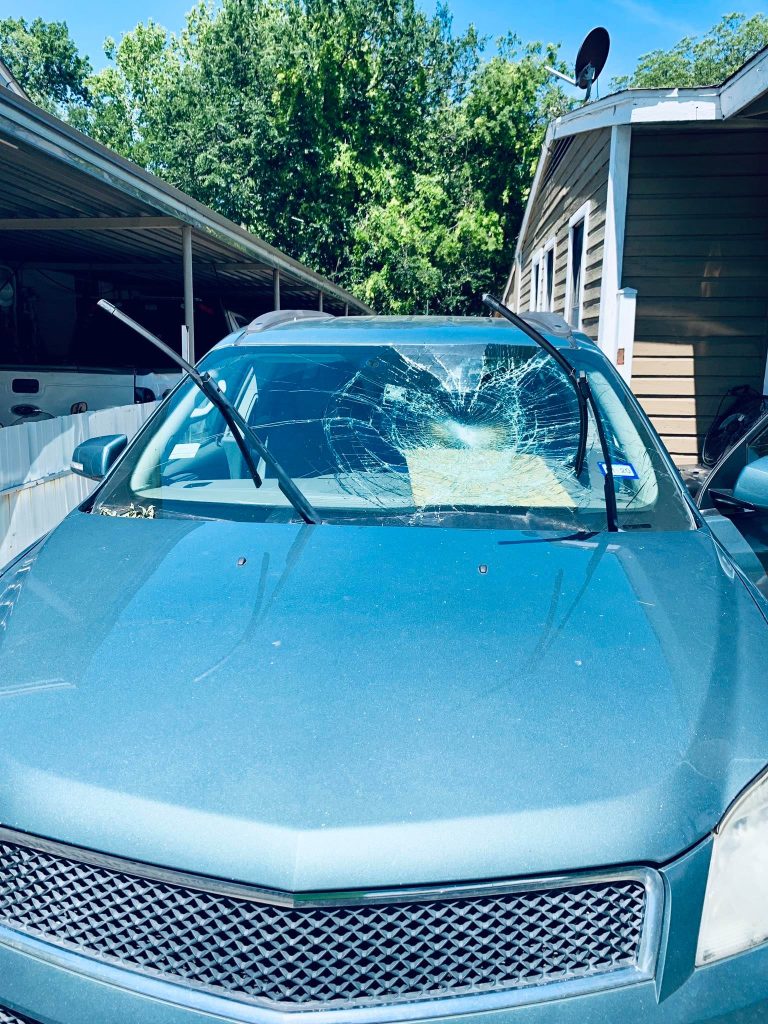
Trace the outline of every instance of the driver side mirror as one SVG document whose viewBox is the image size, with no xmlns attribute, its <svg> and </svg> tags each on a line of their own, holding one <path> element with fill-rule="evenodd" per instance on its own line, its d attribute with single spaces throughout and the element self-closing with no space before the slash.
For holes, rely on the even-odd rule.
<svg viewBox="0 0 768 1024">
<path fill-rule="evenodd" d="M 127 435 L 106 435 L 88 439 L 77 446 L 74 451 L 71 463 L 71 469 L 76 474 L 92 480 L 101 480 L 114 464 L 119 456 L 127 447 Z"/>
<path fill-rule="evenodd" d="M 733 494 L 735 498 L 742 502 L 748 503 L 758 509 L 768 511 L 768 456 L 764 456 L 747 465 L 741 470 L 734 486 Z"/>
</svg>

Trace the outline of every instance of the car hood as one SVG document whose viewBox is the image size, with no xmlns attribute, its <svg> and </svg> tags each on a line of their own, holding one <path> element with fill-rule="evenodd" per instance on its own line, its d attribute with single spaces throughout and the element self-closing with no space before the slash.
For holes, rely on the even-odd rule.
<svg viewBox="0 0 768 1024">
<path fill-rule="evenodd" d="M 768 703 L 765 699 L 768 623 L 707 532 L 627 534 L 548 542 L 541 535 L 499 531 L 330 526 L 310 527 L 193 521 L 112 519 L 75 512 L 33 555 L 0 581 L 6 589 L 0 658 L 0 821 L 7 826 L 117 855 L 285 890 L 303 891 L 520 876 L 631 862 L 664 862 L 711 830 L 731 800 L 768 760 Z"/>
</svg>

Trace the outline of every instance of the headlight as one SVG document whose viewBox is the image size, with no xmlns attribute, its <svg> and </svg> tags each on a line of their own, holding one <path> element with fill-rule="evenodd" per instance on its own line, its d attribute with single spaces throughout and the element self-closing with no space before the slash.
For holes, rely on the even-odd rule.
<svg viewBox="0 0 768 1024">
<path fill-rule="evenodd" d="M 746 950 L 768 939 L 768 773 L 764 773 L 733 805 L 716 830 L 697 949 L 696 965 L 700 966 Z"/>
</svg>

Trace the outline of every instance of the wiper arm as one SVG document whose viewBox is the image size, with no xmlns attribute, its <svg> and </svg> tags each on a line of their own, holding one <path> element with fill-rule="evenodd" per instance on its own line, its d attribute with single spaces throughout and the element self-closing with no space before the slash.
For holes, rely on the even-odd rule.
<svg viewBox="0 0 768 1024">
<path fill-rule="evenodd" d="M 318 513 L 247 422 L 227 397 L 209 373 L 201 373 L 186 360 L 156 336 L 113 304 L 101 298 L 97 304 L 108 313 L 114 316 L 152 343 L 183 369 L 206 397 L 221 413 L 239 448 L 256 487 L 260 487 L 263 481 L 255 463 L 251 449 L 255 449 L 260 457 L 275 473 L 279 488 L 306 524 L 315 524 L 319 522 Z"/>
<path fill-rule="evenodd" d="M 574 389 L 578 403 L 580 419 L 578 444 L 574 464 L 574 470 L 577 477 L 581 474 L 586 454 L 588 427 L 587 397 L 579 382 L 579 377 L 575 369 L 555 346 L 542 334 L 493 296 L 487 293 L 482 295 L 482 301 L 486 306 L 518 327 L 558 363 Z"/>
<path fill-rule="evenodd" d="M 586 452 L 588 429 L 588 406 L 592 409 L 605 466 L 604 489 L 608 531 L 618 532 L 619 528 L 612 460 L 601 414 L 585 373 L 579 373 L 553 344 L 545 336 L 493 296 L 487 293 L 482 296 L 483 304 L 519 328 L 557 362 L 574 388 L 579 406 L 580 420 L 578 445 L 574 465 L 575 475 L 579 476 L 583 468 Z"/>
</svg>

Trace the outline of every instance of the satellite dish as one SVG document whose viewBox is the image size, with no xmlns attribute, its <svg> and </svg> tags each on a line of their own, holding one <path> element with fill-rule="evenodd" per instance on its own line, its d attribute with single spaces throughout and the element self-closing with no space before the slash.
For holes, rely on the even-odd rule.
<svg viewBox="0 0 768 1024">
<path fill-rule="evenodd" d="M 553 68 L 547 66 L 547 70 L 559 78 L 578 88 L 586 91 L 585 102 L 590 99 L 592 86 L 604 68 L 608 56 L 610 45 L 610 39 L 608 31 L 602 27 L 597 27 L 590 31 L 580 46 L 575 65 L 575 75 L 572 79 Z"/>
<path fill-rule="evenodd" d="M 586 90 L 586 100 L 590 97 L 592 84 L 596 81 L 606 64 L 610 46 L 610 35 L 604 27 L 596 27 L 587 35 L 579 49 L 575 65 L 575 80 L 577 87 Z"/>
</svg>

